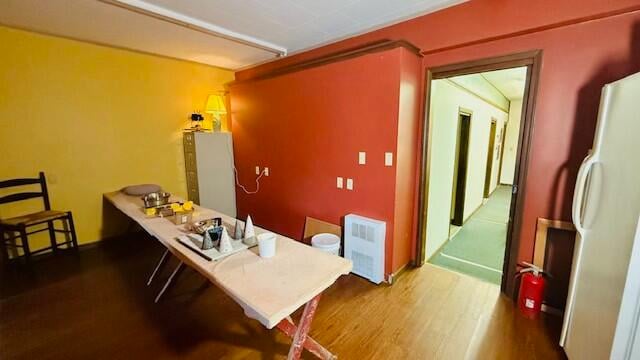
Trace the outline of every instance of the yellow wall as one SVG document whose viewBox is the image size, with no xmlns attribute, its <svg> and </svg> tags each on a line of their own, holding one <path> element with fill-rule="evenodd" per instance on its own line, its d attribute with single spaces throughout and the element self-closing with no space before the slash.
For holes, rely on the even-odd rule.
<svg viewBox="0 0 640 360">
<path fill-rule="evenodd" d="M 223 84 L 233 80 L 233 72 L 212 67 L 32 33 L 0 26 L 0 179 L 37 176 L 38 171 L 44 171 L 48 178 L 50 197 L 54 209 L 73 211 L 80 243 L 92 242 L 111 235 L 120 229 L 104 225 L 103 206 L 107 213 L 107 224 L 113 210 L 103 205 L 102 194 L 135 183 L 157 183 L 170 192 L 184 196 L 186 192 L 182 146 L 181 129 L 189 125 L 187 117 L 194 109 L 202 109 L 209 94 L 223 89 Z M 12 207 L 0 205 L 0 217 L 11 216 L 37 204 L 30 203 Z"/>
</svg>

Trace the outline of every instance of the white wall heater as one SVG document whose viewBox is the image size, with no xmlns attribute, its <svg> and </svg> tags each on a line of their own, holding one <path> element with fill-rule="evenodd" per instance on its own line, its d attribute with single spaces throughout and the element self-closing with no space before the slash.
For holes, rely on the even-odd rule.
<svg viewBox="0 0 640 360">
<path fill-rule="evenodd" d="M 372 219 L 353 214 L 345 215 L 345 226 L 344 257 L 353 261 L 353 268 L 352 272 L 368 279 L 377 284 L 381 283 L 384 279 L 385 249 L 386 222 Z"/>
</svg>

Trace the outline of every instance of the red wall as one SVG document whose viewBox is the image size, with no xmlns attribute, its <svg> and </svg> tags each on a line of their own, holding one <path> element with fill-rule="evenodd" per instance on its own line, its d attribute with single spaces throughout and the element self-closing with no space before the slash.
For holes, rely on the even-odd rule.
<svg viewBox="0 0 640 360">
<path fill-rule="evenodd" d="M 601 88 L 605 84 L 640 70 L 640 12 L 535 33 L 429 55 L 424 58 L 423 64 L 428 67 L 463 61 L 473 58 L 481 58 L 534 49 L 543 49 L 543 60 L 535 114 L 533 136 L 524 202 L 524 209 L 519 260 L 532 260 L 536 221 L 540 217 L 570 221 L 570 212 L 577 170 L 593 141 Z"/>
<path fill-rule="evenodd" d="M 392 263 L 391 267 L 394 272 L 411 261 L 417 231 L 415 215 L 417 213 L 417 181 L 419 173 L 418 169 L 419 153 L 415 151 L 420 148 L 421 102 L 423 92 L 421 77 L 422 71 L 420 58 L 405 50 L 401 54 L 399 107 L 398 122 L 395 204 L 393 246 Z"/>
<path fill-rule="evenodd" d="M 473 0 L 463 4 L 367 34 L 237 73 L 236 79 L 247 79 L 279 67 L 382 38 L 409 40 L 427 54 L 423 60 L 423 68 L 528 50 L 543 49 L 543 60 L 536 110 L 528 180 L 524 195 L 524 208 L 520 255 L 520 260 L 531 260 L 536 219 L 542 217 L 568 220 L 577 168 L 592 143 L 601 88 L 604 84 L 640 70 L 640 0 L 568 0 L 564 1 L 546 0 L 531 1 L 519 0 Z M 341 81 L 353 66 L 338 63 L 323 70 L 313 69 L 286 76 L 287 79 L 302 78 L 321 70 L 328 79 L 335 79 L 332 90 L 346 86 L 343 95 L 348 98 L 355 85 Z M 367 87 L 367 81 L 363 79 L 362 94 L 383 96 L 379 88 Z M 308 108 L 300 114 L 311 119 L 327 113 Z M 291 102 L 305 102 L 309 93 L 304 92 L 291 95 Z M 291 89 L 292 82 L 283 79 L 279 84 L 279 89 Z M 385 141 L 395 138 L 396 134 L 377 135 L 376 140 Z M 355 119 L 372 112 L 362 109 L 362 113 L 351 112 Z M 334 153 L 347 144 L 330 144 Z M 335 108 L 340 106 L 351 107 L 338 101 Z M 300 206 L 292 201 L 288 206 Z"/>
<path fill-rule="evenodd" d="M 248 195 L 241 190 L 237 191 L 238 214 L 243 217 L 250 213 L 255 223 L 297 239 L 301 239 L 305 215 L 338 224 L 345 214 L 355 213 L 387 222 L 387 237 L 392 239 L 394 228 L 394 199 L 396 167 L 384 167 L 384 152 L 395 152 L 397 141 L 397 128 L 401 58 L 405 49 L 397 48 L 386 51 L 268 79 L 237 84 L 230 88 L 234 149 L 240 182 L 250 189 L 254 188 L 255 166 L 270 167 L 270 176 L 262 178 L 258 194 Z M 354 179 L 354 190 L 336 189 L 337 176 Z M 358 166 L 358 151 L 367 151 L 367 165 Z M 387 255 L 391 256 L 393 249 L 391 242 L 387 242 Z M 391 263 L 387 261 L 387 274 L 391 269 Z"/>
</svg>

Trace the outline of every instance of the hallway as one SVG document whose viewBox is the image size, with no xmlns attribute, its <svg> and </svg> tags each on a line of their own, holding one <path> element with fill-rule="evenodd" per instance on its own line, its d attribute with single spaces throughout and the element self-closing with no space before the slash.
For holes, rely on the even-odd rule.
<svg viewBox="0 0 640 360">
<path fill-rule="evenodd" d="M 452 226 L 450 239 L 430 261 L 433 264 L 458 272 L 462 273 L 499 285 L 501 281 L 511 195 L 511 186 L 500 184 L 490 197 L 488 201 L 484 204 L 459 228 Z"/>
</svg>

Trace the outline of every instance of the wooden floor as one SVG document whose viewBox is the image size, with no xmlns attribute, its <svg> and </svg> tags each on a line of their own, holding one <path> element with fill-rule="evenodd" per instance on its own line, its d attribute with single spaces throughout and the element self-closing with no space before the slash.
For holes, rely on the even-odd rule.
<svg viewBox="0 0 640 360">
<path fill-rule="evenodd" d="M 152 301 L 164 278 L 146 288 L 146 279 L 163 249 L 152 239 L 141 233 L 83 248 L 78 255 L 68 254 L 42 259 L 28 269 L 5 269 L 0 280 L 0 359 L 227 359 L 285 359 L 290 341 L 276 330 L 267 330 L 256 321 L 248 319 L 236 304 L 215 287 L 209 285 L 193 271 L 185 271 L 177 284 L 158 305 Z M 534 321 L 522 318 L 509 300 L 500 295 L 497 286 L 429 265 L 402 274 L 394 286 L 376 286 L 356 276 L 345 276 L 324 294 L 311 329 L 311 335 L 342 359 L 560 359 L 565 358 L 557 344 L 560 322 L 558 318 L 544 317 Z M 306 352 L 304 358 L 314 358 Z"/>
</svg>

